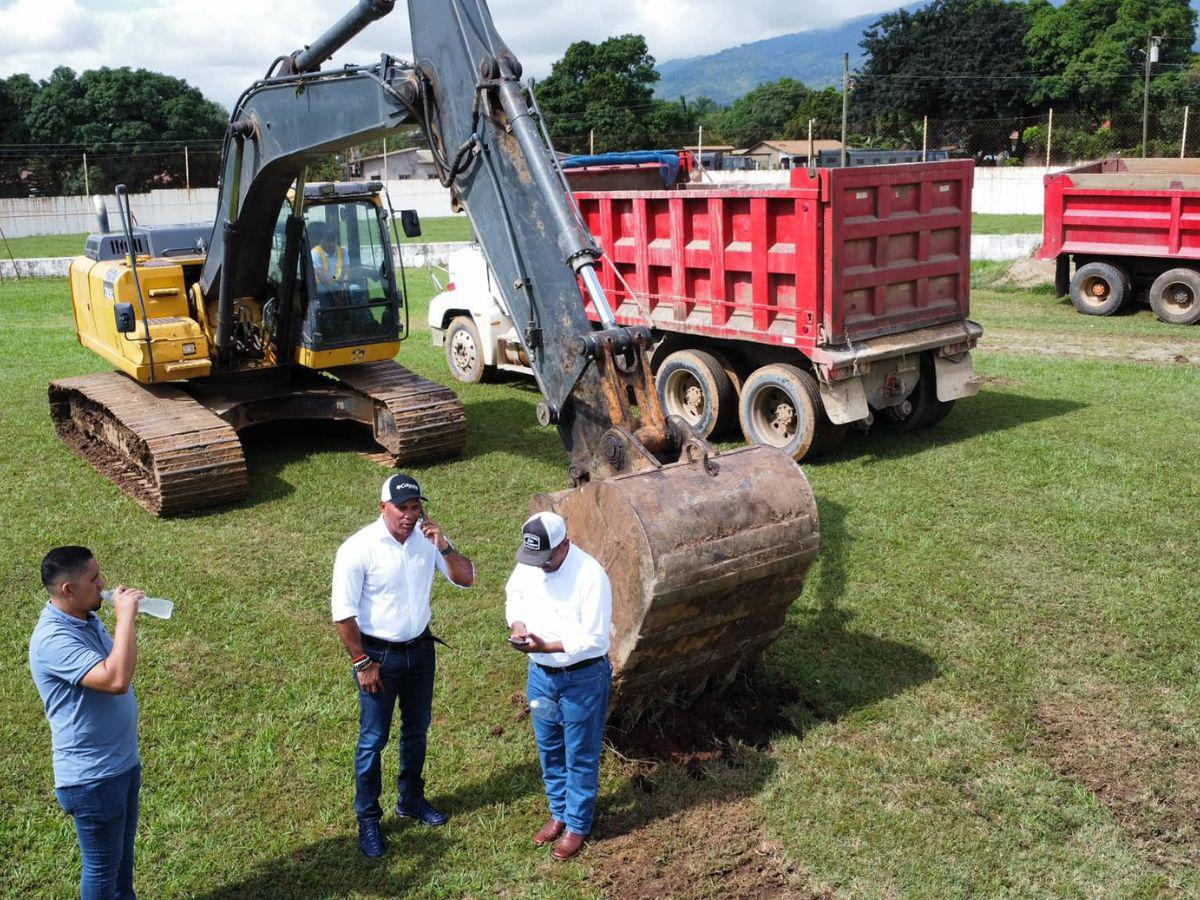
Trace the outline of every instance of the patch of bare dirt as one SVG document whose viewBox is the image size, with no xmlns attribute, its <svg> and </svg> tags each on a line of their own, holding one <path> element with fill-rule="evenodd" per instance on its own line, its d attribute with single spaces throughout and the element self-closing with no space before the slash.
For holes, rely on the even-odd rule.
<svg viewBox="0 0 1200 900">
<path fill-rule="evenodd" d="M 1041 260 L 1033 258 L 1024 258 L 1014 262 L 1005 273 L 996 280 L 997 285 L 1009 285 L 1022 288 L 1031 288 L 1046 284 L 1053 284 L 1055 276 L 1056 260 Z"/>
<path fill-rule="evenodd" d="M 637 831 L 597 841 L 591 849 L 597 882 L 606 896 L 634 900 L 657 900 L 661 898 L 739 898 L 745 900 L 784 898 L 791 900 L 832 897 L 831 893 L 814 888 L 810 875 L 786 859 L 779 844 L 764 838 L 752 802 L 745 800 L 737 802 L 703 804 L 660 819 Z"/>
<path fill-rule="evenodd" d="M 1082 697 L 1058 697 L 1041 705 L 1038 714 L 1052 765 L 1061 775 L 1083 784 L 1110 809 L 1115 819 L 1142 856 L 1165 870 L 1200 865 L 1200 745 L 1180 738 L 1169 720 L 1141 715 L 1120 698 L 1098 690 Z"/>
<path fill-rule="evenodd" d="M 1135 362 L 1200 366 L 1200 340 L 1176 340 L 1114 335 L 1065 335 L 1005 328 L 987 328 L 981 340 L 979 348 L 988 351 L 1047 356 L 1084 358 L 1125 362 Z"/>
</svg>

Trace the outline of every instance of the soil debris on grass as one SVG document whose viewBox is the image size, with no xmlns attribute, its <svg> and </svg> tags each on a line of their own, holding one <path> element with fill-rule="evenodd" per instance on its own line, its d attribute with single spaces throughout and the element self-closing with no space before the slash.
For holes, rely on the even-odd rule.
<svg viewBox="0 0 1200 900">
<path fill-rule="evenodd" d="M 818 887 L 809 874 L 786 859 L 778 842 L 766 839 L 757 823 L 758 814 L 749 800 L 727 803 L 705 803 L 657 820 L 643 830 L 600 840 L 593 855 L 596 880 L 606 897 L 639 899 L 716 897 L 755 900 L 778 897 L 793 900 L 833 897 L 825 888 Z"/>
<path fill-rule="evenodd" d="M 1138 852 L 1151 863 L 1167 871 L 1200 866 L 1200 746 L 1182 736 L 1183 730 L 1161 716 L 1146 716 L 1114 693 L 1097 690 L 1079 697 L 1058 697 L 1041 705 L 1036 716 L 1043 729 L 1052 765 L 1059 774 L 1081 783 L 1109 809 Z"/>
<path fill-rule="evenodd" d="M 1045 356 L 1082 358 L 1125 362 L 1200 365 L 1200 340 L 1180 335 L 1178 340 L 1153 339 L 1130 335 L 1067 335 L 1038 331 L 994 327 L 986 329 L 979 346 L 982 351 Z"/>
</svg>

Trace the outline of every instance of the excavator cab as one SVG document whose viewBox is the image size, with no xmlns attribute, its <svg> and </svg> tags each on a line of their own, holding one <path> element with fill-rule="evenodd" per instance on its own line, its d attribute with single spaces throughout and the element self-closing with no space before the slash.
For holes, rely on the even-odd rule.
<svg viewBox="0 0 1200 900">
<path fill-rule="evenodd" d="M 357 362 L 372 344 L 393 344 L 401 339 L 403 326 L 402 306 L 404 299 L 397 287 L 386 211 L 380 200 L 381 183 L 375 182 L 309 184 L 304 189 L 303 219 L 304 227 L 295 280 L 300 312 L 295 361 L 312 369 Z M 281 212 L 272 245 L 269 275 L 280 291 L 284 289 L 282 269 L 286 252 L 286 219 L 293 213 L 294 194 Z"/>
</svg>

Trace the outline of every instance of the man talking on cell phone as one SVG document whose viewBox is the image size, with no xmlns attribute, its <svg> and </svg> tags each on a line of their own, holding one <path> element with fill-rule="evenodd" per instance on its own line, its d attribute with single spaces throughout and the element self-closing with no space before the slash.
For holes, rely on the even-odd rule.
<svg viewBox="0 0 1200 900">
<path fill-rule="evenodd" d="M 349 655 L 359 696 L 360 730 L 355 759 L 355 808 L 362 852 L 369 857 L 380 857 L 387 847 L 380 829 L 381 755 L 388 741 L 395 707 L 400 704 L 401 728 L 397 815 L 437 827 L 448 819 L 425 799 L 423 774 L 435 674 L 435 643 L 441 641 L 430 633 L 432 585 L 435 569 L 459 588 L 474 584 L 474 564 L 447 540 L 439 524 L 425 515 L 423 494 L 415 478 L 399 473 L 385 480 L 380 494 L 380 517 L 348 538 L 337 551 L 333 573 L 332 613 L 342 644 Z"/>
</svg>

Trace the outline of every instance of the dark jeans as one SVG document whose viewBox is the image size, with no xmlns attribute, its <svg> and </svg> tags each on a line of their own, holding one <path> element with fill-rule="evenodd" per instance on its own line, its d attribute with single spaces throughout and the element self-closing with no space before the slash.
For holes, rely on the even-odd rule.
<svg viewBox="0 0 1200 900">
<path fill-rule="evenodd" d="M 134 847 L 139 807 L 139 794 L 142 768 L 138 765 L 122 774 L 82 784 L 55 789 L 61 807 L 73 817 L 82 856 L 81 900 L 131 900 L 136 897 L 133 886 Z"/>
<path fill-rule="evenodd" d="M 360 734 L 355 756 L 355 813 L 360 820 L 379 819 L 382 815 L 379 799 L 381 791 L 381 754 L 389 739 L 393 715 L 398 702 L 401 715 L 400 755 L 401 765 L 398 780 L 399 804 L 406 807 L 424 797 L 423 770 L 430 722 L 436 662 L 433 640 L 423 640 L 408 648 L 386 650 L 364 647 L 364 652 L 380 664 L 381 690 L 371 694 L 358 687 L 360 710 Z"/>
</svg>

